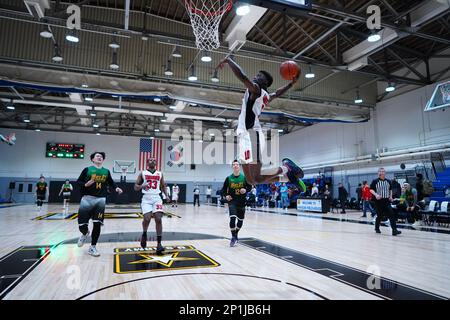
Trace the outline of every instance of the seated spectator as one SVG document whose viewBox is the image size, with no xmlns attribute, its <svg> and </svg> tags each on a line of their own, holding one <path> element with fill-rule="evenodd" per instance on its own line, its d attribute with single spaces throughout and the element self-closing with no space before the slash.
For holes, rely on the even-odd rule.
<svg viewBox="0 0 450 320">
<path fill-rule="evenodd" d="M 404 183 L 403 186 L 402 191 L 397 208 L 400 211 L 406 212 L 406 217 L 409 222 L 413 222 L 416 226 L 420 225 L 421 216 L 419 212 L 420 208 L 417 203 L 418 202 L 417 191 L 416 189 L 411 187 L 410 183 Z"/>
</svg>

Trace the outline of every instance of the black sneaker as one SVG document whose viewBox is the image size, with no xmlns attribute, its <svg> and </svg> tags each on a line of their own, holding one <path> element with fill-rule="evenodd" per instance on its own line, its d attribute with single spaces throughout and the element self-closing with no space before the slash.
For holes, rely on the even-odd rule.
<svg viewBox="0 0 450 320">
<path fill-rule="evenodd" d="M 381 233 L 380 229 L 375 229 L 375 232 L 379 234 L 381 234 Z"/>
<path fill-rule="evenodd" d="M 282 160 L 282 164 L 286 167 L 288 168 L 288 173 L 286 174 L 291 183 L 295 185 L 299 184 L 298 183 L 298 179 L 302 179 L 304 176 L 303 170 L 298 166 L 291 160 L 287 158 L 286 158 Z"/>
<path fill-rule="evenodd" d="M 160 244 L 158 244 L 156 250 L 156 254 L 158 255 L 162 255 L 163 250 L 164 252 L 164 247 Z"/>
<path fill-rule="evenodd" d="M 142 235 L 141 237 L 140 244 L 143 249 L 145 249 L 147 245 L 147 237 L 146 235 Z"/>
<path fill-rule="evenodd" d="M 401 234 L 402 232 L 398 230 L 393 230 L 392 233 L 393 236 L 396 236 Z"/>
</svg>

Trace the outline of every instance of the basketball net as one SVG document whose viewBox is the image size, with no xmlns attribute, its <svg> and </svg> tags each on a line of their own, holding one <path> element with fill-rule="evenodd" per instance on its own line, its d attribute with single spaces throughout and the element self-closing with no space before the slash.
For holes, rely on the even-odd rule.
<svg viewBox="0 0 450 320">
<path fill-rule="evenodd" d="M 200 49 L 209 51 L 214 50 L 220 47 L 219 32 L 219 24 L 224 14 L 232 8 L 232 0 L 185 0 L 185 6 L 190 18 L 191 23 L 196 40 L 196 46 Z"/>
</svg>

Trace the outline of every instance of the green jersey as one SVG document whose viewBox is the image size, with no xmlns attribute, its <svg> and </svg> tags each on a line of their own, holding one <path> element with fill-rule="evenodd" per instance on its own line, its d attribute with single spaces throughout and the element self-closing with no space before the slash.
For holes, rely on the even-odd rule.
<svg viewBox="0 0 450 320">
<path fill-rule="evenodd" d="M 63 191 L 64 193 L 71 192 L 71 186 L 70 182 L 69 184 L 65 184 L 64 182 L 63 187 Z"/>
<path fill-rule="evenodd" d="M 222 190 L 222 194 L 225 198 L 229 194 L 232 198 L 231 203 L 237 206 L 241 207 L 245 207 L 246 203 L 246 193 L 242 194 L 241 195 L 240 191 L 243 187 L 247 192 L 251 191 L 252 187 L 247 182 L 244 175 L 242 173 L 237 176 L 233 174 L 227 177 L 224 183 Z"/>
<path fill-rule="evenodd" d="M 414 189 L 408 190 L 410 191 L 406 190 L 405 191 L 401 196 L 400 199 L 401 203 L 406 202 L 407 205 L 409 206 L 413 206 L 416 204 L 417 200 L 417 193 L 416 189 L 412 188 Z"/>
<path fill-rule="evenodd" d="M 40 181 L 36 183 L 36 193 L 39 194 L 46 194 L 47 183 L 45 182 L 40 182 Z"/>
<path fill-rule="evenodd" d="M 81 195 L 88 195 L 98 197 L 106 197 L 108 192 L 107 187 L 109 186 L 115 190 L 117 186 L 116 185 L 112 178 L 109 170 L 105 168 L 98 168 L 94 166 L 91 166 L 84 169 L 80 175 L 77 181 L 81 187 Z M 95 181 L 91 186 L 85 188 L 85 184 L 91 179 Z"/>
</svg>

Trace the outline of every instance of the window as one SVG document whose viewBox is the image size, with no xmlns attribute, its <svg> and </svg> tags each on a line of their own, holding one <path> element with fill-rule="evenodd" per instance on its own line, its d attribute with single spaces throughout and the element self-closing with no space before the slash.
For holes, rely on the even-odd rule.
<svg viewBox="0 0 450 320">
<path fill-rule="evenodd" d="M 33 191 L 33 184 L 28 184 L 28 193 L 32 193 Z"/>
<path fill-rule="evenodd" d="M 18 192 L 21 193 L 23 192 L 23 185 L 21 182 L 19 185 Z"/>
</svg>

